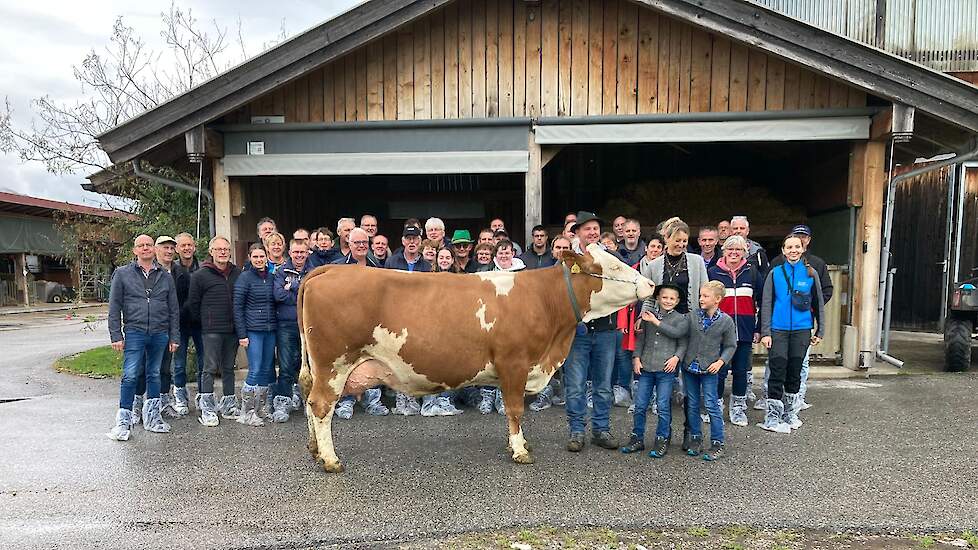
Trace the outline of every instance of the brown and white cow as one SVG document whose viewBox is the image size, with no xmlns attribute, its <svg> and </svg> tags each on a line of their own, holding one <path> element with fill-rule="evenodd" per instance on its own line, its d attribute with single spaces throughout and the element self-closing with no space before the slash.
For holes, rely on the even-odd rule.
<svg viewBox="0 0 978 550">
<path fill-rule="evenodd" d="M 416 396 L 472 385 L 495 385 L 501 388 L 509 427 L 509 444 L 514 462 L 533 463 L 519 424 L 524 410 L 524 392 L 537 393 L 546 385 L 568 355 L 578 321 L 603 317 L 634 301 L 650 297 L 653 283 L 593 243 L 582 256 L 566 250 L 560 263 L 551 268 L 519 272 L 491 272 L 457 276 L 364 268 L 356 266 L 323 266 L 305 277 L 298 295 L 298 314 L 304 359 L 299 381 L 307 398 L 309 450 L 328 472 L 343 471 L 334 449 L 331 430 L 334 406 L 342 394 L 356 395 L 379 384 Z M 462 349 L 445 342 L 464 342 Z"/>
</svg>

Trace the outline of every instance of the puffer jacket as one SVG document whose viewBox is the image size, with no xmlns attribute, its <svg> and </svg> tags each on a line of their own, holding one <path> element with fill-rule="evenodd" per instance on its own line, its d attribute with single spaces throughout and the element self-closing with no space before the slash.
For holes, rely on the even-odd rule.
<svg viewBox="0 0 978 550">
<path fill-rule="evenodd" d="M 302 279 L 313 269 L 307 261 L 301 269 L 296 269 L 290 258 L 286 263 L 277 270 L 274 279 L 274 297 L 276 304 L 276 317 L 279 324 L 297 326 L 297 300 L 298 292 Z"/>
<path fill-rule="evenodd" d="M 764 279 L 754 264 L 745 259 L 737 271 L 731 271 L 722 257 L 716 265 L 708 270 L 709 280 L 722 282 L 725 287 L 725 295 L 720 304 L 720 310 L 732 317 L 736 325 L 738 342 L 753 342 L 753 333 L 759 333 L 758 320 L 758 315 L 764 283 Z"/>
<path fill-rule="evenodd" d="M 229 263 L 226 272 L 222 272 L 216 265 L 208 261 L 203 264 L 200 269 L 191 276 L 190 287 L 187 306 L 192 322 L 198 323 L 203 333 L 236 334 L 234 325 L 233 296 L 234 286 L 241 270 L 233 264 Z"/>
<path fill-rule="evenodd" d="M 277 330 L 276 310 L 273 291 L 274 283 L 274 275 L 270 274 L 267 268 L 260 272 L 249 265 L 239 276 L 234 287 L 234 308 L 235 328 L 239 339 L 247 338 L 247 332 L 265 332 Z"/>
</svg>

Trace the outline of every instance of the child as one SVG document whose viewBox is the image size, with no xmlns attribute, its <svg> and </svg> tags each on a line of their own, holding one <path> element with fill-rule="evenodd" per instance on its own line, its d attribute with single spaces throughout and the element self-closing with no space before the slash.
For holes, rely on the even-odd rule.
<svg viewBox="0 0 978 550">
<path fill-rule="evenodd" d="M 719 305 L 725 294 L 725 287 L 720 281 L 710 281 L 700 286 L 699 309 L 689 312 L 689 341 L 685 358 L 684 377 L 687 404 L 686 411 L 688 429 L 683 446 L 689 456 L 696 456 L 700 451 L 702 437 L 701 432 L 700 403 L 702 394 L 710 419 L 711 445 L 702 456 L 704 460 L 713 461 L 721 458 L 724 444 L 724 432 L 723 419 L 717 396 L 717 373 L 725 365 L 730 364 L 736 349 L 736 327 L 731 317 L 719 310 Z"/>
<path fill-rule="evenodd" d="M 689 323 L 685 315 L 675 310 L 680 298 L 680 288 L 673 284 L 665 283 L 656 287 L 654 297 L 657 301 L 652 310 L 643 314 L 642 331 L 637 335 L 633 357 L 633 371 L 639 378 L 635 401 L 633 430 L 628 444 L 620 449 L 625 454 L 644 450 L 644 436 L 648 405 L 654 389 L 658 399 L 658 418 L 655 443 L 649 457 L 660 458 L 666 455 L 671 438 L 671 410 L 670 399 L 679 363 L 686 351 Z"/>
</svg>

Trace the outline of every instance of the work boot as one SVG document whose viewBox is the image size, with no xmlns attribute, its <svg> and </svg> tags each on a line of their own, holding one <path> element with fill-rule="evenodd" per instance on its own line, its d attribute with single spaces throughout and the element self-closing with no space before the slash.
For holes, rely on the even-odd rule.
<svg viewBox="0 0 978 550">
<path fill-rule="evenodd" d="M 645 450 L 644 440 L 635 434 L 633 432 L 630 436 L 628 444 L 620 448 L 620 451 L 625 454 L 629 454 Z"/>
<path fill-rule="evenodd" d="M 605 449 L 615 450 L 619 448 L 619 446 L 617 442 L 609 432 L 605 431 L 601 431 L 592 434 L 591 443 Z"/>
<path fill-rule="evenodd" d="M 222 417 L 226 419 L 236 419 L 240 412 L 240 408 L 237 402 L 236 396 L 232 395 L 224 395 L 221 400 L 218 406 L 218 410 Z"/>
<path fill-rule="evenodd" d="M 708 461 L 715 461 L 721 458 L 723 453 L 724 443 L 720 441 L 712 441 L 709 450 L 702 455 L 703 460 Z"/>
<path fill-rule="evenodd" d="M 161 398 L 153 398 L 144 400 L 142 412 L 142 419 L 144 430 L 157 433 L 168 433 L 172 427 L 163 420 L 161 413 Z"/>
<path fill-rule="evenodd" d="M 342 419 L 349 419 L 353 417 L 355 400 L 352 396 L 343 396 L 336 406 L 334 412 L 335 416 Z M 283 400 L 283 406 L 286 412 L 291 405 L 291 397 L 277 396 L 275 404 L 277 414 L 279 405 L 279 399 Z"/>
<path fill-rule="evenodd" d="M 291 407 L 293 411 L 300 411 L 303 407 L 303 401 L 300 387 L 297 383 L 292 385 Z M 378 397 L 378 401 L 379 399 L 380 389 L 377 387 Z"/>
<path fill-rule="evenodd" d="M 479 413 L 485 415 L 491 413 L 494 407 L 494 403 L 496 395 L 496 392 L 495 388 L 489 387 L 483 387 L 479 389 L 481 398 L 478 407 Z"/>
<path fill-rule="evenodd" d="M 140 424 L 142 420 L 142 412 L 145 400 L 143 395 L 137 395 L 134 397 L 132 410 L 133 414 L 131 416 L 131 422 L 133 426 Z"/>
<path fill-rule="evenodd" d="M 417 400 L 413 397 L 401 392 L 397 392 L 394 413 L 399 415 L 410 416 L 420 414 L 420 407 Z"/>
<path fill-rule="evenodd" d="M 453 405 L 451 398 L 447 395 L 439 395 L 435 401 L 442 412 L 442 416 L 455 416 L 463 413 L 464 412 Z"/>
<path fill-rule="evenodd" d="M 656 437 L 656 439 L 653 448 L 649 453 L 649 456 L 653 458 L 662 458 L 666 456 L 670 442 L 669 438 Z"/>
<path fill-rule="evenodd" d="M 694 435 L 690 435 L 688 439 L 688 444 L 684 444 L 684 449 L 688 456 L 695 456 L 699 455 L 700 450 L 702 442 L 702 436 Z"/>
<path fill-rule="evenodd" d="M 532 411 L 537 412 L 547 409 L 551 407 L 551 398 L 553 389 L 550 385 L 546 385 L 540 392 L 530 404 L 528 408 Z"/>
<path fill-rule="evenodd" d="M 494 400 L 494 406 L 499 415 L 506 415 L 505 404 L 503 400 L 502 391 L 497 388 L 494 393 L 495 393 Z"/>
<path fill-rule="evenodd" d="M 271 415 L 271 420 L 276 423 L 284 423 L 288 421 L 291 410 L 291 397 L 278 395 L 273 398 L 273 411 Z M 350 413 L 352 416 L 352 400 L 350 403 Z M 338 404 L 336 408 L 340 408 Z"/>
<path fill-rule="evenodd" d="M 766 412 L 764 422 L 756 425 L 767 431 L 778 433 L 790 433 L 790 427 L 782 422 L 782 418 L 784 415 L 784 403 L 780 400 L 770 399 L 766 399 Z"/>
<path fill-rule="evenodd" d="M 262 419 L 258 417 L 256 403 L 257 405 L 257 388 L 246 383 L 242 386 L 241 395 L 241 411 L 237 418 L 237 422 L 241 424 L 258 427 L 264 425 Z"/>
<path fill-rule="evenodd" d="M 732 396 L 730 405 L 729 416 L 730 420 L 733 425 L 744 427 L 748 425 L 749 421 L 746 413 L 747 403 L 747 396 Z"/>
<path fill-rule="evenodd" d="M 161 415 L 165 418 L 179 418 L 180 416 L 173 405 L 173 398 L 170 393 L 161 393 L 160 397 L 161 401 Z"/>
<path fill-rule="evenodd" d="M 127 441 L 130 437 L 130 432 L 132 411 L 125 409 L 118 409 L 116 417 L 116 422 L 112 429 L 105 435 L 109 438 L 118 441 Z"/>
<path fill-rule="evenodd" d="M 788 426 L 792 430 L 800 428 L 803 424 L 798 415 L 800 404 L 799 394 L 794 394 L 784 393 L 784 412 L 782 418 L 782 422 Z"/>
<path fill-rule="evenodd" d="M 438 395 L 426 395 L 422 397 L 421 413 L 420 411 L 421 416 L 427 417 L 442 416 L 443 411 L 437 399 Z"/>
<path fill-rule="evenodd" d="M 174 392 L 173 407 L 177 414 L 182 417 L 189 414 L 189 403 L 187 391 L 185 387 L 175 387 Z"/>
<path fill-rule="evenodd" d="M 215 427 L 219 425 L 219 419 L 216 408 L 214 394 L 212 393 L 207 393 L 199 395 L 198 407 L 200 411 L 200 416 L 198 419 L 201 424 L 206 427 Z"/>
<path fill-rule="evenodd" d="M 614 399 L 613 406 L 618 407 L 627 407 L 631 402 L 631 397 L 627 388 L 617 385 L 613 385 L 613 397 Z"/>
<path fill-rule="evenodd" d="M 390 412 L 388 408 L 381 402 L 382 393 L 380 388 L 373 388 L 365 391 L 363 401 L 364 408 L 367 414 L 373 416 L 387 416 Z M 293 393 L 292 403 L 294 406 L 296 397 Z M 301 403 L 301 398 L 299 402 Z"/>
<path fill-rule="evenodd" d="M 269 390 L 269 386 L 255 386 L 255 416 L 264 423 L 265 420 L 271 420 L 271 407 L 266 410 L 265 406 L 268 402 Z"/>
<path fill-rule="evenodd" d="M 584 443 L 584 432 L 574 432 L 570 434 L 570 435 L 566 449 L 571 452 L 579 452 L 583 449 Z"/>
</svg>

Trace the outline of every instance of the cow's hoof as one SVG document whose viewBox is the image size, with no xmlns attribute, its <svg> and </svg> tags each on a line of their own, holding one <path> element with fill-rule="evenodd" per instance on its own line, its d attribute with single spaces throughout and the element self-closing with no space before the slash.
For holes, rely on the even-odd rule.
<svg viewBox="0 0 978 550">
<path fill-rule="evenodd" d="M 526 454 L 514 455 L 513 458 L 514 462 L 522 464 L 530 464 L 534 463 L 534 459 L 530 453 L 524 453 Z"/>
<path fill-rule="evenodd" d="M 337 460 L 335 461 L 325 461 L 321 458 L 317 458 L 317 463 L 323 468 L 325 472 L 330 473 L 340 473 L 344 471 L 342 463 Z"/>
</svg>

